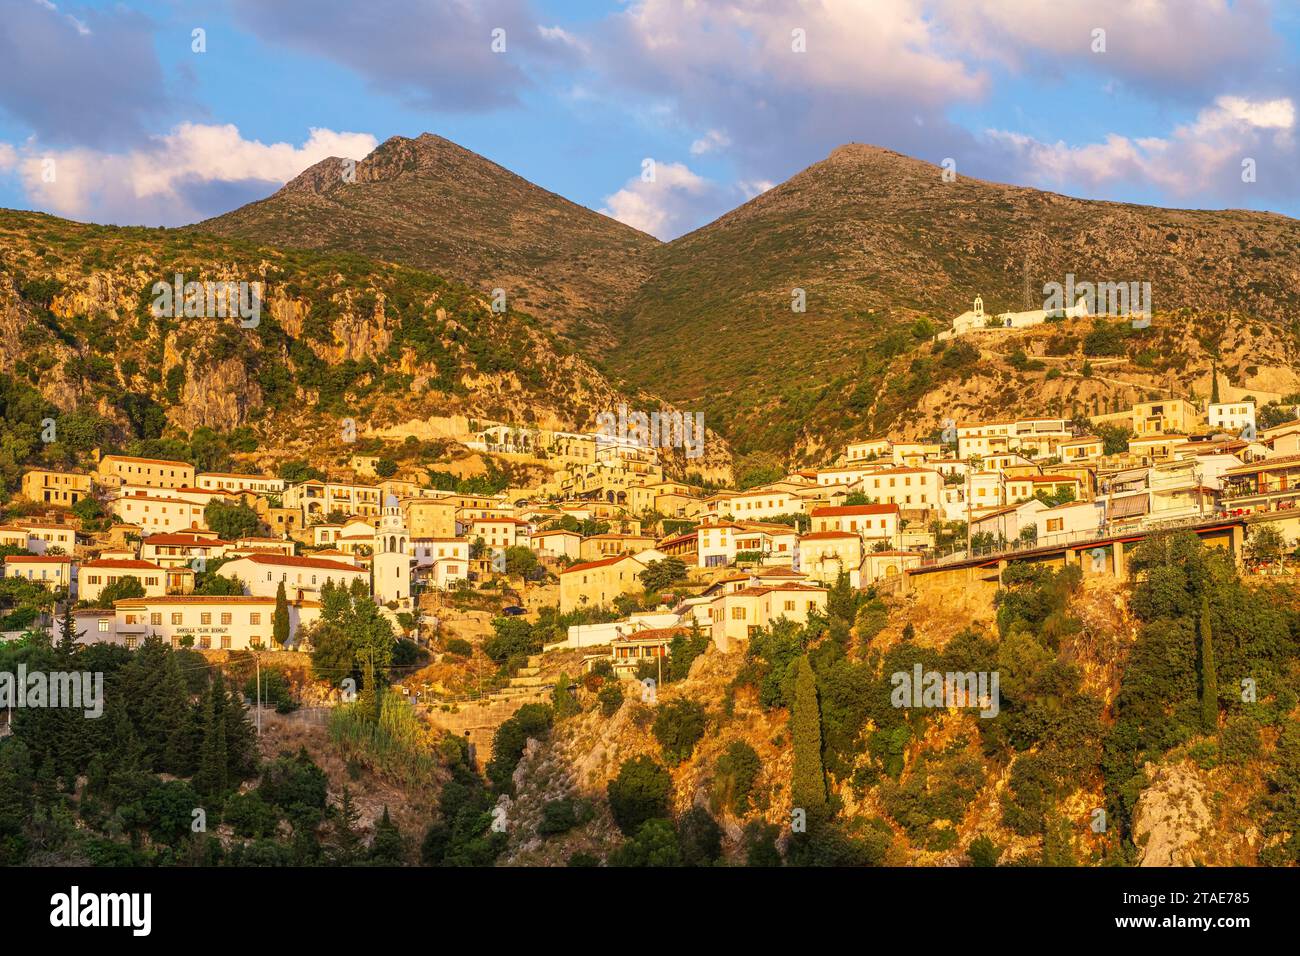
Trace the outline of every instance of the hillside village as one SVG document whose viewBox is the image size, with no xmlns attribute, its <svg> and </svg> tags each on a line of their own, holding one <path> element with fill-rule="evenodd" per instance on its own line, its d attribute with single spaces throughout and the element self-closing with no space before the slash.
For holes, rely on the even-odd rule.
<svg viewBox="0 0 1300 956">
<path fill-rule="evenodd" d="M 21 477 L 22 512 L 0 525 L 5 577 L 33 581 L 73 604 L 82 640 L 134 645 L 152 631 L 176 646 L 226 650 L 295 648 L 319 616 L 322 587 L 360 582 L 398 628 L 423 641 L 429 626 L 423 598 L 487 588 L 518 563 L 520 551 L 551 580 L 560 615 L 606 612 L 644 592 L 646 569 L 671 566 L 680 598 L 594 630 L 575 623 L 563 644 L 581 648 L 647 630 L 662 632 L 660 644 L 618 651 L 661 655 L 674 629 L 699 624 L 722 652 L 783 614 L 798 620 L 824 604 L 827 591 L 843 573 L 854 588 L 897 587 L 936 564 L 1063 545 L 1243 515 L 1276 528 L 1290 552 L 1300 535 L 1300 419 L 1261 428 L 1254 400 L 1197 404 L 1168 398 L 1082 421 L 1049 418 L 946 423 L 942 433 L 922 440 L 883 436 L 848 444 L 834 461 L 746 488 L 702 488 L 666 478 L 656 448 L 593 434 L 541 432 L 501 425 L 484 429 L 468 445 L 484 454 L 554 468 L 546 484 L 471 496 L 422 486 L 416 475 L 376 476 L 381 456 L 351 456 L 344 474 L 294 482 L 273 475 L 202 473 L 186 462 L 103 454 L 90 472 L 31 469 Z M 239 582 L 233 593 L 206 593 L 195 581 L 216 574 Z M 276 640 L 270 629 L 277 604 L 288 609 L 289 638 Z M 26 626 L 53 627 L 49 612 Z M 22 633 L 10 620 L 8 638 Z"/>
<path fill-rule="evenodd" d="M 352 817 L 391 863 L 414 859 L 390 834 L 425 831 L 418 859 L 438 865 L 602 863 L 689 858 L 688 833 L 703 827 L 709 861 L 959 864 L 974 862 L 1256 862 L 1285 852 L 1285 814 L 1275 813 L 1267 838 L 1233 827 L 1274 771 L 1261 762 L 1210 818 L 1176 809 L 1188 789 L 1202 797 L 1242 754 L 1284 753 L 1289 651 L 1237 650 L 1256 662 L 1275 658 L 1262 682 L 1269 715 L 1204 718 L 1144 752 L 1103 759 L 1088 748 L 1125 739 L 1144 665 L 1132 642 L 1160 629 L 1146 618 L 1153 548 L 1173 548 L 1180 568 L 1234 568 L 1259 588 L 1290 581 L 1300 543 L 1300 397 L 1236 387 L 1212 365 L 1206 390 L 1195 380 L 1132 404 L 1072 402 L 1071 415 L 942 419 L 908 433 L 860 436 L 808 466 L 809 450 L 761 467 L 708 457 L 709 434 L 677 411 L 639 417 L 605 411 L 590 432 L 457 416 L 321 430 L 279 448 L 265 437 L 184 435 L 91 449 L 82 443 L 17 470 L 0 524 L 0 650 L 14 662 L 49 654 L 117 654 L 114 667 L 195 669 L 241 681 L 227 706 L 257 725 L 257 747 L 271 767 L 327 776 L 317 822 L 292 861 L 314 862 L 316 831 Z M 925 660 L 965 676 L 1009 674 L 1003 697 L 979 695 L 1011 712 L 1062 696 L 1038 731 L 1003 731 L 956 707 L 899 707 L 881 687 Z M 300 828 L 260 807 L 267 778 L 231 750 L 230 780 L 194 779 L 212 801 L 226 803 L 216 853 L 282 855 Z M 1095 318 L 1088 308 L 985 316 L 981 299 L 944 334 L 995 341 L 1035 326 Z M 1292 589 L 1276 593 L 1269 623 L 1222 622 L 1279 639 L 1300 615 Z M 647 783 L 663 793 L 652 820 L 628 819 L 618 789 Z M 809 803 L 826 805 L 810 842 L 788 823 Z M 171 690 L 203 722 L 216 692 Z M 174 762 L 161 743 L 151 765 L 188 776 L 200 754 Z M 1087 815 L 1104 805 L 1122 824 L 1089 836 Z M 1043 673 L 1030 696 L 1017 678 L 1025 653 Z M 788 736 L 814 710 L 821 745 Z M 201 441 L 217 442 L 225 469 L 204 470 Z M 1059 750 L 1075 769 L 1030 780 Z M 1173 746 L 1166 741 L 1218 729 L 1222 740 Z M 131 748 L 132 732 L 114 718 L 113 746 Z M 172 851 L 132 837 L 141 860 Z M 112 834 L 95 838 L 93 853 L 120 853 Z M 941 798 L 916 791 L 930 778 L 945 780 Z M 151 456 L 166 447 L 189 448 L 189 456 Z M 803 772 L 810 745 L 822 770 Z M 128 725 L 154 706 L 132 703 Z M 1185 553 L 1193 544 L 1226 566 Z"/>
</svg>

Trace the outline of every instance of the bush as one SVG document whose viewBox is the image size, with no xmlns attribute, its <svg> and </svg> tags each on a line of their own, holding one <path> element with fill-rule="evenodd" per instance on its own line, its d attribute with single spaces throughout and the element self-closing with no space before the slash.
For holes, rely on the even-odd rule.
<svg viewBox="0 0 1300 956">
<path fill-rule="evenodd" d="M 718 824 L 710 814 L 702 807 L 697 806 L 688 811 L 679 821 L 678 840 L 683 862 L 686 866 L 712 866 L 721 856 L 722 840 L 722 831 Z"/>
<path fill-rule="evenodd" d="M 753 820 L 744 829 L 744 842 L 746 857 L 746 867 L 778 867 L 782 865 L 782 858 L 776 846 L 776 841 L 779 831 L 778 826 L 759 820 Z"/>
<path fill-rule="evenodd" d="M 675 765 L 690 757 L 696 744 L 704 735 L 706 720 L 703 706 L 688 699 L 679 699 L 660 708 L 653 725 L 653 732 L 661 747 L 664 757 L 670 765 Z"/>
<path fill-rule="evenodd" d="M 544 835 L 551 835 L 565 833 L 577 825 L 577 815 L 573 799 L 567 797 L 556 800 L 548 801 L 543 808 L 542 819 L 537 828 L 538 833 Z"/>
<path fill-rule="evenodd" d="M 238 836 L 249 838 L 261 838 L 275 835 L 280 817 L 275 807 L 263 800 L 257 790 L 244 794 L 237 794 L 228 800 L 222 820 L 231 826 Z"/>
<path fill-rule="evenodd" d="M 598 701 L 602 715 L 608 718 L 614 716 L 624 703 L 625 697 L 623 688 L 618 683 L 611 683 L 601 688 L 598 694 Z"/>
<path fill-rule="evenodd" d="M 304 807 L 323 814 L 326 805 L 327 791 L 327 779 L 323 770 L 313 762 L 304 747 L 296 756 L 283 755 L 269 764 L 263 773 L 262 781 L 259 791 L 263 799 L 272 805 L 286 811 Z"/>
<path fill-rule="evenodd" d="M 532 625 L 527 621 L 518 617 L 498 617 L 493 620 L 494 635 L 486 640 L 483 645 L 483 650 L 494 662 L 501 664 L 513 657 L 529 655 L 541 650 L 541 643 L 534 634 Z"/>
<path fill-rule="evenodd" d="M 635 836 L 612 853 L 609 858 L 609 865 L 619 867 L 676 867 L 684 864 L 676 833 L 671 822 L 666 819 L 653 819 L 646 822 L 637 832 Z"/>
<path fill-rule="evenodd" d="M 462 638 L 449 638 L 444 643 L 444 649 L 447 653 L 463 657 L 470 657 L 473 653 L 473 645 L 468 641 Z"/>
<path fill-rule="evenodd" d="M 617 777 L 608 784 L 607 794 L 613 818 L 623 833 L 629 835 L 636 833 L 647 820 L 668 818 L 672 781 L 669 772 L 651 758 L 645 755 L 623 762 Z"/>
<path fill-rule="evenodd" d="M 717 760 L 714 793 L 719 802 L 717 807 L 724 807 L 740 817 L 751 809 L 750 799 L 754 785 L 762 766 L 759 756 L 752 746 L 743 741 L 734 741 Z"/>
<path fill-rule="evenodd" d="M 974 867 L 992 867 L 996 866 L 1003 850 L 994 844 L 992 840 L 986 835 L 980 835 L 969 845 L 968 854 Z"/>
<path fill-rule="evenodd" d="M 1260 751 L 1260 737 L 1258 725 L 1251 717 L 1237 717 L 1229 720 L 1219 734 L 1219 749 L 1222 759 L 1226 762 L 1239 764 L 1258 756 Z"/>
<path fill-rule="evenodd" d="M 419 661 L 420 653 L 418 645 L 413 640 L 402 638 L 396 641 L 393 648 L 391 663 L 394 667 L 409 667 Z"/>
</svg>

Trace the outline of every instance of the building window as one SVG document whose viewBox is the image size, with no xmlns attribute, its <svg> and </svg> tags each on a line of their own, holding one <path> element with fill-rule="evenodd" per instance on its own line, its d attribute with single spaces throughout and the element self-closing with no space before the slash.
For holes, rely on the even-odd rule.
<svg viewBox="0 0 1300 956">
<path fill-rule="evenodd" d="M 249 624 L 255 626 L 260 625 L 260 612 L 250 612 L 250 619 Z"/>
<path fill-rule="evenodd" d="M 150 617 L 150 623 L 154 626 L 160 626 L 162 623 L 162 616 L 161 612 L 151 612 Z"/>
<path fill-rule="evenodd" d="M 231 647 L 231 637 L 228 635 L 223 635 L 221 638 L 221 648 L 224 650 L 229 650 Z"/>
<path fill-rule="evenodd" d="M 232 612 L 221 612 L 220 617 L 220 624 L 229 626 L 232 622 Z"/>
<path fill-rule="evenodd" d="M 182 612 L 173 612 L 171 615 L 171 625 L 180 625 L 182 622 Z"/>
<path fill-rule="evenodd" d="M 98 631 L 101 633 L 106 633 L 110 631 L 110 621 L 107 619 L 100 619 L 98 622 Z"/>
<path fill-rule="evenodd" d="M 201 612 L 201 619 L 200 621 L 201 625 L 211 625 L 211 612 Z"/>
</svg>

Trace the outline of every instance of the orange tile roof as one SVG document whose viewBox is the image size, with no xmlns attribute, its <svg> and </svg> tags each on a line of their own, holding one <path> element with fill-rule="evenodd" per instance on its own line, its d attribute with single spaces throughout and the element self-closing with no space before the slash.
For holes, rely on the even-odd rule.
<svg viewBox="0 0 1300 956">
<path fill-rule="evenodd" d="M 566 569 L 560 572 L 560 574 L 567 574 L 576 572 L 610 565 L 625 560 L 633 560 L 629 554 L 620 554 L 620 555 L 604 559 L 573 565 Z"/>
<path fill-rule="evenodd" d="M 184 468 L 194 468 L 194 466 L 186 462 L 176 460 L 156 459 L 111 454 L 104 456 L 101 462 L 109 460 L 117 461 L 178 466 Z"/>
<path fill-rule="evenodd" d="M 896 504 L 882 505 L 831 506 L 816 508 L 812 511 L 812 517 L 847 516 L 887 514 L 896 514 L 900 511 Z"/>
<path fill-rule="evenodd" d="M 336 570 L 363 571 L 364 569 L 355 565 L 313 558 L 290 556 L 277 553 L 253 553 L 244 556 L 237 560 L 247 560 L 259 565 L 283 566 L 307 568 L 314 568 L 322 570 Z"/>
</svg>

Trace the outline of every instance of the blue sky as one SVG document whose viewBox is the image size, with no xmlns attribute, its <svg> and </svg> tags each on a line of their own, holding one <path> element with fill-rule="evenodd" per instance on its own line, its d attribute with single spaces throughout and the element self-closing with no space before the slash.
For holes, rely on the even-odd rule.
<svg viewBox="0 0 1300 956">
<path fill-rule="evenodd" d="M 362 156 L 389 136 L 436 132 L 572 200 L 667 239 L 698 227 L 851 141 L 884 146 L 937 163 L 952 157 L 959 173 L 1104 199 L 1207 208 L 1244 207 L 1300 215 L 1300 159 L 1296 111 L 1300 93 L 1300 4 L 1279 0 L 779 0 L 632 0 L 624 3 L 530 0 L 150 0 L 137 2 L 6 0 L 0 27 L 0 204 L 100 222 L 179 225 L 267 196 L 303 168 L 330 155 Z M 652 183 L 640 176 L 646 157 L 657 163 Z M 205 30 L 205 51 L 193 50 L 193 30 Z M 490 49 L 497 29 L 504 30 L 505 50 Z"/>
</svg>

